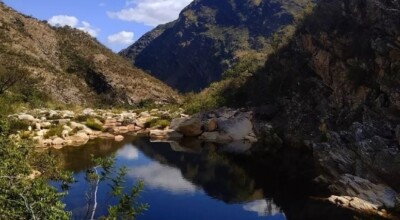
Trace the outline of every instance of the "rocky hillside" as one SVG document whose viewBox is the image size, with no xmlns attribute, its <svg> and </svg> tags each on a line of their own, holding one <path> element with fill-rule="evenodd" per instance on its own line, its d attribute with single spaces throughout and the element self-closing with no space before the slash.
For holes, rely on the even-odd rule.
<svg viewBox="0 0 400 220">
<path fill-rule="evenodd" d="M 212 82 L 220 80 L 225 70 L 242 58 L 250 55 L 257 59 L 261 60 L 287 40 L 294 30 L 294 24 L 300 20 L 303 15 L 312 9 L 314 0 L 224 0 L 217 1 L 210 0 L 195 0 L 181 12 L 178 20 L 168 24 L 162 25 L 145 35 L 134 44 L 121 52 L 122 55 L 132 60 L 135 65 L 150 72 L 154 76 L 183 92 L 199 90 L 206 87 Z"/>
<path fill-rule="evenodd" d="M 78 30 L 66 27 L 62 28 L 53 28 L 45 22 L 23 15 L 0 3 L 0 66 L 8 71 L 15 71 L 15 69 L 23 69 L 38 83 L 34 86 L 54 100 L 65 103 L 80 104 L 135 104 L 148 100 L 164 102 L 173 102 L 177 100 L 178 96 L 176 92 L 158 80 L 135 68 L 128 62 L 100 44 L 97 40 Z"/>
<path fill-rule="evenodd" d="M 400 176 L 400 25 L 400 3 L 396 0 L 379 1 L 375 0 L 322 0 L 312 13 L 299 28 L 290 43 L 268 59 L 264 68 L 248 78 L 246 83 L 236 90 L 229 90 L 232 105 L 243 106 L 243 102 L 255 108 L 257 119 L 272 126 L 287 145 L 299 147 L 303 146 L 313 150 L 316 162 L 323 174 L 318 180 L 329 185 L 334 193 L 365 199 L 378 207 L 399 208 Z"/>
</svg>

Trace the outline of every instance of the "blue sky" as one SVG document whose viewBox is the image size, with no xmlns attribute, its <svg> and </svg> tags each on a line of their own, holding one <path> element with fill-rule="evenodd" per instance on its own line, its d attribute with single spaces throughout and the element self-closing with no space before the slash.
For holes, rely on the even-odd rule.
<svg viewBox="0 0 400 220">
<path fill-rule="evenodd" d="M 2 0 L 8 5 L 20 12 L 32 16 L 41 20 L 47 20 L 51 24 L 55 26 L 61 26 L 68 25 L 85 31 L 98 39 L 102 43 L 116 52 L 128 46 L 138 39 L 144 34 L 159 24 L 163 24 L 176 19 L 183 8 L 189 4 L 193 0 L 28 0 Z"/>
</svg>

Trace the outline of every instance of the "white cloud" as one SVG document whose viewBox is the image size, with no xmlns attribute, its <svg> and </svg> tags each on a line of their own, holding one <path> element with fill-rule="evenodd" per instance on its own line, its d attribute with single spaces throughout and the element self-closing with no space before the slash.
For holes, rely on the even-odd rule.
<svg viewBox="0 0 400 220">
<path fill-rule="evenodd" d="M 72 16 L 62 15 L 56 15 L 58 16 L 54 16 L 49 19 L 48 22 L 50 25 L 58 27 L 69 26 L 74 28 L 75 27 L 78 25 L 79 21 L 76 17 Z"/>
<path fill-rule="evenodd" d="M 132 168 L 133 169 L 129 172 L 129 176 L 140 179 L 144 179 L 145 185 L 153 188 L 165 190 L 169 192 L 174 194 L 178 194 L 193 193 L 197 191 L 197 187 L 183 177 L 180 171 L 176 168 L 165 166 L 158 163 L 152 163 L 149 165 Z"/>
<path fill-rule="evenodd" d="M 100 29 L 96 28 L 90 25 L 92 24 L 88 23 L 90 22 L 82 21 L 82 26 L 80 27 L 78 27 L 78 29 L 83 31 L 87 33 L 93 37 L 97 37 L 98 33 L 99 35 Z"/>
<path fill-rule="evenodd" d="M 100 4 L 99 2 L 99 7 L 105 7 L 107 5 L 103 2 L 101 2 Z"/>
<path fill-rule="evenodd" d="M 97 37 L 100 31 L 100 29 L 93 27 L 89 22 L 85 21 L 80 22 L 79 19 L 73 16 L 63 15 L 58 15 L 51 17 L 48 21 L 49 24 L 56 27 L 60 27 L 69 26 L 73 28 L 76 28 L 83 31 L 87 33 L 93 37 Z"/>
<path fill-rule="evenodd" d="M 132 145 L 128 145 L 128 146 L 123 148 L 123 149 L 118 152 L 118 156 L 129 160 L 134 160 L 139 158 L 139 151 Z"/>
<path fill-rule="evenodd" d="M 109 17 L 127 21 L 132 21 L 145 24 L 145 25 L 154 26 L 172 21 L 178 18 L 178 16 L 181 10 L 194 0 L 127 0 L 126 3 L 127 8 L 121 10 L 117 12 L 108 12 Z"/>
<path fill-rule="evenodd" d="M 260 216 L 274 216 L 280 214 L 281 214 L 281 212 L 280 208 L 276 206 L 274 202 L 270 200 L 258 200 L 245 204 L 243 207 L 244 210 L 248 211 L 255 212 Z"/>
<path fill-rule="evenodd" d="M 111 44 L 117 44 L 128 45 L 133 43 L 134 41 L 134 33 L 132 32 L 122 31 L 118 33 L 108 36 L 108 42 Z"/>
</svg>

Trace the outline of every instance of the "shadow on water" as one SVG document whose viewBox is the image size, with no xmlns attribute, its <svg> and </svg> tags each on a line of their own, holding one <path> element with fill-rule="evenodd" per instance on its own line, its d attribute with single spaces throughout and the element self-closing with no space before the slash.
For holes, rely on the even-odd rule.
<svg viewBox="0 0 400 220">
<path fill-rule="evenodd" d="M 230 146 L 213 143 L 205 143 L 195 139 L 184 139 L 179 142 L 150 142 L 148 138 L 140 137 L 128 137 L 125 142 L 119 143 L 104 140 L 92 142 L 86 146 L 66 148 L 53 152 L 61 158 L 62 164 L 65 168 L 76 173 L 91 167 L 91 155 L 98 157 L 106 157 L 120 150 L 130 144 L 151 160 L 165 166 L 177 168 L 185 179 L 204 191 L 210 197 L 228 204 L 248 204 L 243 207 L 250 210 L 262 208 L 263 216 L 271 216 L 281 212 L 288 219 L 353 219 L 356 214 L 327 203 L 312 199 L 312 196 L 323 195 L 322 191 L 311 182 L 317 175 L 314 169 L 312 154 L 304 151 L 283 148 L 273 152 L 237 153 L 238 148 L 246 150 L 250 147 L 245 144 L 236 143 Z"/>
<path fill-rule="evenodd" d="M 139 137 L 128 136 L 125 142 L 116 142 L 113 140 L 105 140 L 99 139 L 90 141 L 89 143 L 83 146 L 72 147 L 66 147 L 59 150 L 54 149 L 50 149 L 51 153 L 55 155 L 59 159 L 61 163 L 61 167 L 65 169 L 76 173 L 77 172 L 84 171 L 89 168 L 93 167 L 92 158 L 92 154 L 95 158 L 102 157 L 106 157 L 110 156 L 115 153 L 122 148 L 128 143 Z"/>
<path fill-rule="evenodd" d="M 201 188 L 210 196 L 230 204 L 240 204 L 264 200 L 273 202 L 285 215 L 287 219 L 302 220 L 307 219 L 354 219 L 358 214 L 325 202 L 318 201 L 310 197 L 324 194 L 323 190 L 318 188 L 312 181 L 316 176 L 311 152 L 284 148 L 276 152 L 258 152 L 250 154 L 244 154 L 231 152 L 232 146 L 226 146 L 215 143 L 207 143 L 194 139 L 185 139 L 177 143 L 150 143 L 144 139 L 139 139 L 133 142 L 145 155 L 166 165 L 179 168 L 185 178 Z M 273 214 L 274 210 L 265 210 L 266 214 Z M 249 149 L 244 142 L 242 148 Z M 236 150 L 239 143 L 235 143 Z"/>
</svg>

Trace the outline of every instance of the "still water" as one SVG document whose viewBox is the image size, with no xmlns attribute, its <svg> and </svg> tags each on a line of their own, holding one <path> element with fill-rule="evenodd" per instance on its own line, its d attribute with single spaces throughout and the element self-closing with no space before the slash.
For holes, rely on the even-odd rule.
<svg viewBox="0 0 400 220">
<path fill-rule="evenodd" d="M 179 143 L 168 143 L 152 142 L 146 137 L 128 137 L 126 141 L 119 143 L 111 141 L 97 141 L 81 147 L 69 147 L 53 152 L 60 158 L 63 166 L 66 170 L 73 171 L 76 183 L 72 184 L 67 195 L 64 200 L 68 208 L 73 214 L 73 219 L 85 219 L 87 211 L 87 201 L 86 194 L 89 190 L 89 184 L 85 179 L 87 169 L 93 166 L 91 162 L 91 155 L 98 157 L 105 157 L 116 154 L 116 166 L 126 166 L 129 170 L 126 178 L 126 185 L 131 186 L 140 180 L 144 181 L 145 186 L 144 190 L 140 195 L 139 201 L 150 205 L 149 209 L 137 218 L 141 220 L 220 220 L 301 219 L 350 219 L 352 214 L 327 204 L 319 202 L 309 198 L 316 190 L 310 181 L 315 175 L 310 155 L 301 152 L 281 150 L 277 152 L 265 152 L 256 154 L 240 153 L 233 150 L 244 146 L 225 146 L 209 143 L 203 143 L 197 140 L 184 140 Z M 107 207 L 115 202 L 109 195 L 110 189 L 106 183 L 101 183 L 99 187 L 97 217 L 107 214 Z"/>
</svg>

